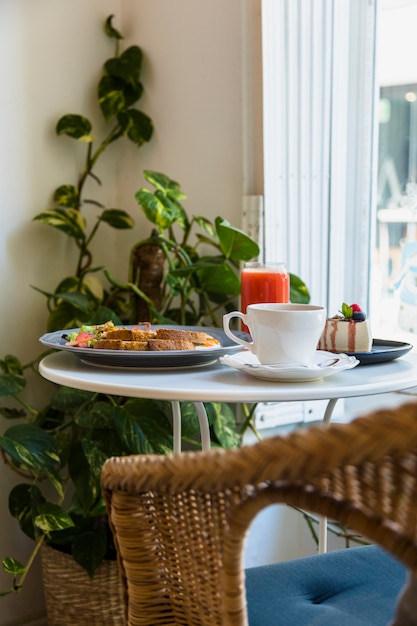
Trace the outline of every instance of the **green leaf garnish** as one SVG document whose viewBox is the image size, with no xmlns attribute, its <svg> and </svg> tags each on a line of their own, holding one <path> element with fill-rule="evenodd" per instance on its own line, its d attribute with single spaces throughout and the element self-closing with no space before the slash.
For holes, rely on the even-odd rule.
<svg viewBox="0 0 417 626">
<path fill-rule="evenodd" d="M 342 306 L 341 311 L 343 316 L 348 319 L 352 318 L 353 314 L 353 310 L 352 307 L 351 307 L 345 303 L 343 303 Z"/>
</svg>

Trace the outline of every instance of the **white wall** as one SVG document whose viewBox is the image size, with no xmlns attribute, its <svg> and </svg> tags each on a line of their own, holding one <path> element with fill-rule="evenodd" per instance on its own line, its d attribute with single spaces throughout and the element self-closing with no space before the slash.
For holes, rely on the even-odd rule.
<svg viewBox="0 0 417 626">
<path fill-rule="evenodd" d="M 93 120 L 98 135 L 103 129 L 94 91 L 103 61 L 113 53 L 113 43 L 102 33 L 102 23 L 109 14 L 115 14 L 114 24 L 125 36 L 124 45 L 139 44 L 145 55 L 143 74 L 145 94 L 139 104 L 154 120 L 155 132 L 151 144 L 139 150 L 123 139 L 103 159 L 97 171 L 105 183 L 97 195 L 110 205 L 130 211 L 138 221 L 134 234 L 103 229 L 97 243 L 95 263 L 109 263 L 117 277 L 125 280 L 129 245 L 149 234 L 132 195 L 144 182 L 140 173 L 146 168 L 160 170 L 178 181 L 189 197 L 185 206 L 193 213 L 214 217 L 221 214 L 239 227 L 242 193 L 260 193 L 259 137 L 250 125 L 259 116 L 260 74 L 258 70 L 259 0 L 88 0 L 0 0 L 0 158 L 1 196 L 0 247 L 2 328 L 0 357 L 8 353 L 18 355 L 25 364 L 39 353 L 38 337 L 45 331 L 46 310 L 44 298 L 28 286 L 35 285 L 47 290 L 54 289 L 59 279 L 74 271 L 74 252 L 64 236 L 43 224 L 31 222 L 33 216 L 50 206 L 52 191 L 60 184 L 74 182 L 80 163 L 80 153 L 73 139 L 55 137 L 56 120 L 65 113 L 83 113 Z M 0 626 L 27 622 L 43 610 L 39 572 L 35 569 L 20 595 L 0 599 Z M 13 479 L 4 467 L 0 474 L 0 504 L 2 515 L 0 542 L 0 557 L 11 555 L 24 559 L 29 547 L 7 512 L 7 496 Z M 37 401 L 48 387 L 46 383 L 30 393 Z M 7 577 L 0 573 L 0 591 L 10 583 Z M 242 67 L 254 74 L 242 81 Z M 243 147 L 249 143 L 253 149 L 243 158 Z"/>
</svg>

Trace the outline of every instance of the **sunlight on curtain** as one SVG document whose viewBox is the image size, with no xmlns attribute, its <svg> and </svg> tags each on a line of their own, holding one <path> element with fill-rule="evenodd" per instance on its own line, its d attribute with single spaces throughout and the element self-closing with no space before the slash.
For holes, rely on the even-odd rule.
<svg viewBox="0 0 417 626">
<path fill-rule="evenodd" d="M 264 128 L 265 258 L 286 260 L 290 270 L 303 278 L 310 288 L 312 301 L 327 305 L 330 314 L 336 313 L 343 301 L 359 301 L 367 308 L 368 297 L 373 159 L 373 133 L 375 0 L 263 0 L 262 9 Z"/>
</svg>

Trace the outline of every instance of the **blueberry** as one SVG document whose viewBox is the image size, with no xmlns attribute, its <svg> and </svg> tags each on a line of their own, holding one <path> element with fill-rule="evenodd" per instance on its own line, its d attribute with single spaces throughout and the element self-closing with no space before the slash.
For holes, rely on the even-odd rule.
<svg viewBox="0 0 417 626">
<path fill-rule="evenodd" d="M 356 321 L 361 322 L 366 320 L 366 314 L 362 311 L 354 311 L 352 315 L 352 316 L 353 321 Z"/>
</svg>

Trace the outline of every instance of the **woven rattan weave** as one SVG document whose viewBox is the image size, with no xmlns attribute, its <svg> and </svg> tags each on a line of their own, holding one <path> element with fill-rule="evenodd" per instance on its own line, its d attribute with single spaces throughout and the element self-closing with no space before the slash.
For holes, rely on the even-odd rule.
<svg viewBox="0 0 417 626">
<path fill-rule="evenodd" d="M 417 567 L 417 405 L 411 403 L 395 410 L 382 410 L 349 423 L 300 430 L 287 436 L 270 438 L 254 445 L 232 450 L 216 450 L 165 456 L 138 456 L 110 459 L 103 465 L 102 482 L 119 556 L 119 564 L 127 601 L 127 619 L 129 626 L 147 625 L 240 626 L 247 624 L 242 554 L 245 535 L 252 520 L 259 510 L 272 502 L 284 502 L 337 520 L 384 547 L 416 572 Z"/>
<path fill-rule="evenodd" d="M 104 561 L 99 567 L 93 580 L 89 578 L 85 570 L 80 567 L 71 556 L 45 545 L 41 549 L 42 557 L 42 574 L 46 605 L 48 626 L 125 626 L 125 615 L 121 584 L 116 561 Z"/>
</svg>

